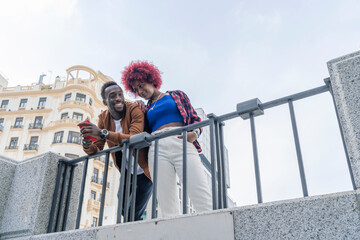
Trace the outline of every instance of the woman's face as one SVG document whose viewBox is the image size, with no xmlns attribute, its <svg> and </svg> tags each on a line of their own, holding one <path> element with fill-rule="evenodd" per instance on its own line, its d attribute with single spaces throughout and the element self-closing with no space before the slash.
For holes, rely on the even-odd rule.
<svg viewBox="0 0 360 240">
<path fill-rule="evenodd" d="M 132 86 L 134 92 L 144 99 L 148 100 L 152 99 L 153 96 L 155 91 L 157 90 L 154 86 L 154 85 L 149 83 L 143 82 L 135 81 Z"/>
</svg>

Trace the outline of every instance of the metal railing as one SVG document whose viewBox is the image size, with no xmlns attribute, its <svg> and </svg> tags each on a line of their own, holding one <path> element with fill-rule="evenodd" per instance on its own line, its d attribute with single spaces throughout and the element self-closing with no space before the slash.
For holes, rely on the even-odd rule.
<svg viewBox="0 0 360 240">
<path fill-rule="evenodd" d="M 92 182 L 102 185 L 103 183 L 103 178 L 99 178 L 95 176 L 92 176 L 91 181 Z M 110 188 L 110 182 L 107 182 L 106 187 L 109 188 Z"/>
<path fill-rule="evenodd" d="M 16 145 L 17 146 L 13 145 L 9 145 L 11 146 L 6 146 L 5 149 L 18 149 L 18 146 Z"/>
<path fill-rule="evenodd" d="M 121 223 L 121 217 L 123 212 L 123 222 L 134 221 L 136 194 L 132 194 L 132 198 L 129 197 L 130 187 L 132 187 L 132 193 L 135 193 L 138 157 L 139 149 L 149 146 L 154 143 L 154 169 L 152 178 L 153 184 L 152 213 L 152 218 L 156 218 L 157 179 L 158 143 L 159 140 L 170 136 L 179 135 L 183 135 L 183 171 L 182 194 L 183 214 L 187 213 L 188 198 L 187 189 L 187 157 L 186 140 L 187 132 L 200 127 L 209 127 L 210 131 L 211 178 L 212 192 L 212 204 L 214 210 L 218 209 L 227 208 L 227 190 L 225 184 L 226 175 L 224 161 L 225 149 L 223 133 L 224 131 L 224 122 L 228 120 L 240 117 L 244 120 L 250 120 L 251 136 L 254 164 L 257 195 L 258 204 L 263 202 L 260 177 L 259 160 L 257 146 L 255 123 L 255 117 L 264 114 L 264 110 L 285 104 L 288 105 L 297 157 L 299 172 L 299 177 L 301 181 L 303 196 L 307 197 L 308 193 L 295 114 L 293 102 L 302 99 L 326 92 L 332 93 L 329 78 L 326 78 L 324 86 L 312 89 L 264 103 L 262 103 L 257 98 L 237 104 L 236 111 L 219 116 L 212 114 L 207 115 L 208 119 L 202 121 L 194 124 L 174 129 L 155 135 L 151 135 L 144 132 L 123 140 L 123 145 L 115 147 L 89 155 L 70 160 L 61 160 L 59 163 L 58 174 L 54 194 L 49 225 L 48 232 L 52 232 L 55 213 L 56 200 L 60 191 L 60 200 L 57 219 L 55 225 L 55 231 L 59 231 L 60 219 L 63 219 L 62 230 L 66 229 L 66 222 L 72 184 L 72 179 L 69 183 L 65 213 L 64 217 L 59 216 L 64 199 L 64 189 L 69 175 L 67 170 L 70 169 L 70 180 L 73 176 L 74 167 L 80 162 L 84 163 L 76 225 L 77 230 L 79 228 L 84 194 L 86 176 L 89 160 L 95 158 L 105 155 L 105 168 L 103 176 L 101 201 L 100 202 L 99 226 L 102 226 L 103 220 L 105 197 L 110 153 L 122 151 L 121 172 L 119 191 L 120 195 L 118 202 L 117 219 L 117 223 Z M 356 189 L 352 170 L 343 136 L 341 126 L 340 129 L 344 150 L 346 155 L 348 167 L 353 188 Z M 133 177 L 132 181 L 134 185 L 130 186 L 130 180 L 132 168 L 134 169 Z M 128 158 L 127 172 L 125 176 L 125 168 L 126 158 Z M 59 187 L 62 178 L 62 188 Z M 128 184 L 125 185 L 125 177 Z M 338 115 L 336 107 L 335 108 L 336 114 Z M 61 170 L 65 167 L 64 171 Z"/>
<path fill-rule="evenodd" d="M 24 144 L 24 146 L 23 150 L 36 150 L 37 152 L 38 148 L 38 144 Z"/>
<path fill-rule="evenodd" d="M 21 125 L 12 125 L 11 128 L 23 128 L 23 127 L 22 123 Z"/>
<path fill-rule="evenodd" d="M 28 129 L 40 129 L 41 130 L 43 126 L 43 124 L 41 123 L 30 123 Z"/>
</svg>

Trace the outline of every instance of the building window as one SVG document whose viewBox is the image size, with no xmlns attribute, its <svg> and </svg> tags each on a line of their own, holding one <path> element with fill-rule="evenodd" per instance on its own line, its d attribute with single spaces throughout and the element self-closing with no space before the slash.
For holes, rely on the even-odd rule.
<svg viewBox="0 0 360 240">
<path fill-rule="evenodd" d="M 39 101 L 38 105 L 38 109 L 42 109 L 45 108 L 46 101 L 46 97 L 42 98 L 40 98 Z"/>
<path fill-rule="evenodd" d="M 83 114 L 74 112 L 73 115 L 73 117 L 71 118 L 82 121 L 83 119 Z"/>
<path fill-rule="evenodd" d="M 57 132 L 55 133 L 53 143 L 61 143 L 62 141 L 63 136 L 64 132 L 65 131 L 59 131 L 61 132 Z"/>
<path fill-rule="evenodd" d="M 97 168 L 94 168 L 93 173 L 92 179 L 96 181 L 94 182 L 97 182 L 99 171 Z"/>
<path fill-rule="evenodd" d="M 18 137 L 13 137 L 15 138 L 11 138 L 10 145 L 9 144 L 9 149 L 17 149 L 18 148 L 17 143 L 18 145 Z"/>
<path fill-rule="evenodd" d="M 38 138 L 40 137 L 36 136 L 32 136 L 34 137 L 31 137 L 30 142 L 29 144 L 25 144 L 24 146 L 24 150 L 38 150 Z"/>
<path fill-rule="evenodd" d="M 93 102 L 91 98 L 89 100 L 89 104 L 91 107 Z"/>
<path fill-rule="evenodd" d="M 79 157 L 79 155 L 69 153 L 65 153 L 65 157 L 67 157 L 71 159 L 73 159 Z"/>
<path fill-rule="evenodd" d="M 71 95 L 73 94 L 69 93 L 65 95 L 64 101 L 67 101 L 71 100 Z"/>
<path fill-rule="evenodd" d="M 3 131 L 4 123 L 4 118 L 1 118 L 0 121 L 0 131 Z"/>
<path fill-rule="evenodd" d="M 43 118 L 42 116 L 39 116 L 35 117 L 34 123 L 29 125 L 29 129 L 42 129 L 43 125 L 42 122 Z"/>
<path fill-rule="evenodd" d="M 74 100 L 78 101 L 82 101 L 85 102 L 86 100 L 86 95 L 84 94 L 77 93 L 76 95 L 76 99 Z"/>
<path fill-rule="evenodd" d="M 61 114 L 61 119 L 65 119 L 69 118 L 68 112 L 64 113 Z"/>
<path fill-rule="evenodd" d="M 7 108 L 8 106 L 9 100 L 2 100 L 1 107 L 2 108 Z"/>
<path fill-rule="evenodd" d="M 80 132 L 69 131 L 68 138 L 67 142 L 70 143 L 81 144 L 80 137 Z"/>
<path fill-rule="evenodd" d="M 94 200 L 96 200 L 96 192 L 95 191 L 91 191 L 91 193 L 90 198 Z"/>
<path fill-rule="evenodd" d="M 28 99 L 22 99 L 21 98 L 19 107 L 23 107 L 22 108 L 26 107 L 26 106 Z"/>
<path fill-rule="evenodd" d="M 94 217 L 93 216 L 92 221 L 91 227 L 96 227 L 97 225 L 97 219 L 98 218 Z"/>
<path fill-rule="evenodd" d="M 16 119 L 15 123 L 14 128 L 22 128 L 23 124 L 23 118 L 16 118 Z"/>
</svg>

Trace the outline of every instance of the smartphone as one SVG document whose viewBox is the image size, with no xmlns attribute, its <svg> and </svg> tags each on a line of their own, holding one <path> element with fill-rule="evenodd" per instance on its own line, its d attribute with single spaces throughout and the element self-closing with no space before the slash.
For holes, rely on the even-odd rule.
<svg viewBox="0 0 360 240">
<path fill-rule="evenodd" d="M 83 138 L 90 139 L 93 141 L 93 142 L 97 140 L 97 138 L 95 137 L 90 136 L 87 136 Z M 86 123 L 89 123 L 89 120 L 87 119 L 84 121 L 82 122 Z M 86 126 L 84 125 L 79 125 L 80 129 Z"/>
</svg>

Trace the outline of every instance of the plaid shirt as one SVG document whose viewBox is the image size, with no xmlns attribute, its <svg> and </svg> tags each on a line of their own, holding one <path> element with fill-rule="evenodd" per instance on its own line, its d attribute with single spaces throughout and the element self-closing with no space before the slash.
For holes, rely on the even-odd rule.
<svg viewBox="0 0 360 240">
<path fill-rule="evenodd" d="M 195 110 L 192 106 L 190 100 L 187 95 L 183 92 L 179 90 L 174 90 L 176 91 L 167 91 L 174 100 L 181 115 L 183 119 L 184 125 L 189 125 L 193 123 L 201 122 L 201 119 L 197 114 Z M 195 147 L 196 147 L 198 152 L 201 152 L 202 150 L 198 141 L 196 139 L 193 143 Z M 147 112 L 152 102 L 148 101 L 145 112 L 146 111 Z M 202 131 L 202 128 L 200 128 L 200 135 Z"/>
</svg>

